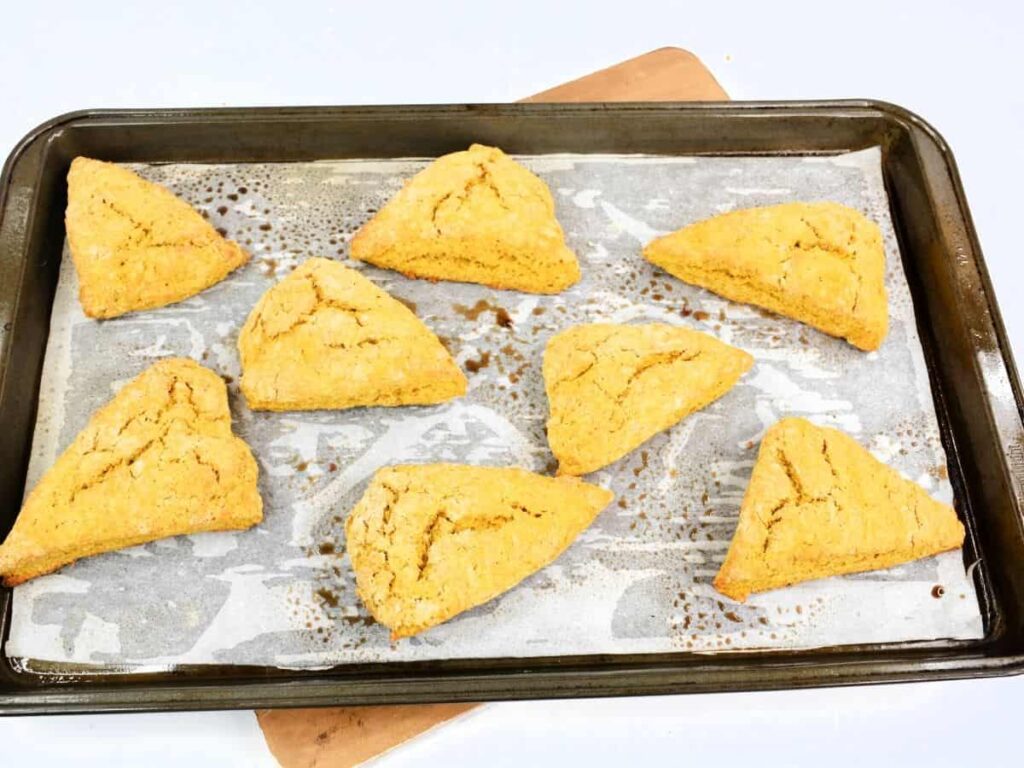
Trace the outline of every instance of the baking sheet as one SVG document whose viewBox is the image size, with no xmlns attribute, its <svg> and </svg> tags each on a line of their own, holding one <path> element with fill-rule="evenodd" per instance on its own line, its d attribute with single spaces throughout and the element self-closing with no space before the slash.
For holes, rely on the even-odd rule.
<svg viewBox="0 0 1024 768">
<path fill-rule="evenodd" d="M 269 286 L 310 255 L 346 258 L 348 239 L 426 160 L 344 161 L 292 164 L 129 166 L 183 196 L 255 255 L 252 262 L 215 287 L 179 305 L 98 323 L 84 318 L 77 303 L 74 271 L 65 252 L 47 351 L 28 487 L 117 388 L 158 357 L 190 355 L 228 378 L 236 432 L 249 442 L 260 464 L 266 521 L 252 531 L 179 537 L 89 559 L 15 589 L 7 656 L 55 672 L 65 665 L 139 669 L 206 663 L 317 667 L 365 661 L 672 651 L 716 652 L 897 641 L 981 638 L 983 630 L 978 602 L 959 551 L 883 571 L 813 582 L 757 596 L 740 605 L 717 594 L 709 584 L 726 551 L 761 434 L 782 415 L 798 415 L 842 428 L 940 499 L 952 498 L 909 293 L 888 213 L 878 149 L 829 158 L 546 156 L 520 158 L 551 186 L 568 239 L 584 266 L 582 283 L 556 297 L 541 297 L 458 284 L 414 281 L 345 260 L 417 310 L 469 372 L 468 396 L 438 407 L 281 414 L 250 413 L 238 391 L 237 332 L 252 305 Z M 618 498 L 559 560 L 499 598 L 419 636 L 392 644 L 355 598 L 344 546 L 343 520 L 377 467 L 396 462 L 452 461 L 549 469 L 554 465 L 543 434 L 546 407 L 539 359 L 548 336 L 569 324 L 596 321 L 666 321 L 707 331 L 754 354 L 757 365 L 729 395 L 589 479 L 613 488 Z M 794 200 L 835 200 L 858 208 L 881 224 L 887 249 L 891 331 L 881 351 L 866 354 L 797 323 L 726 301 L 676 280 L 641 260 L 640 247 L 654 236 L 723 210 Z"/>
</svg>

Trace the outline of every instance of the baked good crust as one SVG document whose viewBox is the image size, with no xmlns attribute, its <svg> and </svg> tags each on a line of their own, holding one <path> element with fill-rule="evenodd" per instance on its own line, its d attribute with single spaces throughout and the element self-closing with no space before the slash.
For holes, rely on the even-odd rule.
<svg viewBox="0 0 1024 768">
<path fill-rule="evenodd" d="M 558 293 L 580 280 L 580 269 L 576 257 L 565 244 L 563 232 L 555 216 L 553 198 L 542 180 L 496 148 L 475 144 L 467 150 L 442 156 L 418 173 L 356 234 L 351 243 L 351 256 L 379 267 L 396 270 L 408 277 L 481 283 L 495 288 L 545 294 Z"/>
<path fill-rule="evenodd" d="M 467 379 L 438 338 L 405 306 L 356 271 L 328 259 L 310 258 L 261 297 L 243 326 L 238 341 L 243 373 L 239 384 L 250 407 L 256 410 L 342 409 L 363 406 L 388 406 L 436 404 L 465 394 Z"/>
<path fill-rule="evenodd" d="M 262 520 L 262 503 L 257 487 L 258 466 L 247 445 L 232 434 L 226 387 L 221 377 L 190 359 L 168 359 L 155 363 L 123 387 L 112 400 L 98 410 L 27 497 L 9 535 L 0 547 L 0 574 L 8 587 L 53 571 L 80 558 L 170 536 L 199 532 L 248 528 Z"/>
<path fill-rule="evenodd" d="M 952 507 L 930 498 L 924 490 L 878 460 L 854 440 L 838 430 L 817 426 L 801 418 L 787 418 L 772 426 L 765 435 L 741 506 L 738 526 L 724 562 L 714 581 L 716 590 L 741 602 L 751 593 L 830 576 L 886 568 L 962 546 L 965 531 Z"/>
<path fill-rule="evenodd" d="M 792 203 L 733 211 L 688 226 L 653 241 L 644 248 L 644 258 L 682 280 L 708 289 L 734 301 L 757 305 L 798 320 L 867 351 L 878 349 L 888 332 L 888 310 L 885 283 L 885 254 L 879 227 L 856 210 L 836 203 Z"/>
<path fill-rule="evenodd" d="M 559 474 L 579 475 L 592 472 L 617 460 L 659 432 L 666 429 L 725 394 L 753 364 L 752 356 L 699 331 L 671 325 L 657 323 L 641 325 L 589 324 L 574 326 L 553 336 L 544 349 L 543 374 L 549 403 L 548 442 L 559 463 Z"/>
<path fill-rule="evenodd" d="M 347 549 L 356 577 L 357 594 L 377 621 L 389 627 L 396 638 L 415 634 L 496 597 L 557 558 L 613 499 L 611 491 L 571 478 L 550 478 L 519 469 L 445 464 L 390 466 L 378 471 L 346 521 Z"/>
<path fill-rule="evenodd" d="M 239 245 L 222 237 L 201 215 L 167 189 L 117 165 L 83 157 L 74 158 L 68 176 L 68 203 L 65 220 L 70 252 L 78 275 L 80 301 L 86 315 L 96 318 L 111 318 L 133 311 L 159 307 L 188 298 L 217 283 L 250 258 Z"/>
</svg>

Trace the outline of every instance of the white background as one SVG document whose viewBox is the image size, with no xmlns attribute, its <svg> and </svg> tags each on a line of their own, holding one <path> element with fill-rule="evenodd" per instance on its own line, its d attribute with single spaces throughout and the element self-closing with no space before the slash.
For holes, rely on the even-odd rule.
<svg viewBox="0 0 1024 768">
<path fill-rule="evenodd" d="M 58 113 L 86 107 L 221 106 L 510 101 L 660 46 L 675 45 L 697 52 L 734 99 L 867 97 L 896 102 L 921 114 L 941 131 L 955 152 L 1006 324 L 1019 358 L 1024 350 L 1024 304 L 1017 295 L 1022 277 L 1020 232 L 1024 112 L 1024 11 L 1020 2 L 756 2 L 655 3 L 651 2 L 475 2 L 241 3 L 219 6 L 209 1 L 123 7 L 122 3 L 0 2 L 0 153 L 4 154 L 32 127 Z M 905 764 L 1019 764 L 1019 713 L 1024 700 L 1024 678 L 810 691 L 586 701 L 506 703 L 489 706 L 382 759 L 388 767 L 440 763 L 448 765 L 630 764 L 764 764 L 845 766 Z M 251 712 L 168 714 L 0 719 L 0 766 L 273 766 Z"/>
</svg>

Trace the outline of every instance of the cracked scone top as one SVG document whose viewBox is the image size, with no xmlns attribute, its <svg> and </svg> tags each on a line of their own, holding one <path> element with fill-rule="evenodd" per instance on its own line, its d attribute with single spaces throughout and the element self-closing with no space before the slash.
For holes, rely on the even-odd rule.
<svg viewBox="0 0 1024 768">
<path fill-rule="evenodd" d="M 515 468 L 498 468 L 448 464 L 385 467 L 377 472 L 346 521 L 347 550 L 356 576 L 357 593 L 376 620 L 391 629 L 393 638 L 412 635 L 441 623 L 512 588 L 523 579 L 556 559 L 613 499 L 611 491 L 571 478 L 551 478 Z"/>
<path fill-rule="evenodd" d="M 844 339 L 862 350 L 878 349 L 888 330 L 888 310 L 885 286 L 885 254 L 879 227 L 854 209 L 835 203 L 792 203 L 733 211 L 702 221 L 651 241 L 644 249 L 644 258 L 684 281 L 703 287 L 734 301 L 757 305 L 800 321 L 826 333 Z"/>
<path fill-rule="evenodd" d="M 724 395 L 753 364 L 752 356 L 699 331 L 656 323 L 640 325 L 589 324 L 574 326 L 551 337 L 543 356 L 543 374 L 550 412 L 547 427 L 548 442 L 559 462 L 559 474 L 581 475 L 591 472 L 615 461 L 656 434 Z"/>
<path fill-rule="evenodd" d="M 923 489 L 873 457 L 865 448 L 839 430 L 819 427 L 801 418 L 787 418 L 772 426 L 765 434 L 741 508 L 738 526 L 714 585 L 724 595 L 743 601 L 751 593 L 830 576 L 886 568 L 962 546 L 965 531 L 952 507 L 930 498 Z"/>
<path fill-rule="evenodd" d="M 262 519 L 262 502 L 257 489 L 257 465 L 247 445 L 232 433 L 225 383 L 216 374 L 188 359 L 166 359 L 154 364 L 124 386 L 111 401 L 98 410 L 28 496 L 9 535 L 0 548 L 0 574 L 7 585 L 14 585 L 57 569 L 80 558 L 174 535 L 251 527 Z"/>
<path fill-rule="evenodd" d="M 479 283 L 496 288 L 546 294 L 557 293 L 579 281 L 580 271 L 576 257 L 565 244 L 563 232 L 555 216 L 554 202 L 545 182 L 496 148 L 474 144 L 467 150 L 442 156 L 418 173 L 356 234 L 351 244 L 352 257 L 380 267 L 396 270 L 409 277 Z"/>
<path fill-rule="evenodd" d="M 405 306 L 354 270 L 327 259 L 311 258 L 267 291 L 252 310 L 241 331 L 238 343 L 243 371 L 240 386 L 250 407 L 257 410 L 295 410 L 435 404 L 463 395 L 468 382 L 439 339 Z"/>
<path fill-rule="evenodd" d="M 249 256 L 239 245 L 222 237 L 201 215 L 167 189 L 115 164 L 79 157 L 72 162 L 68 178 L 68 203 L 65 222 L 71 255 L 78 276 L 80 301 L 86 315 L 96 318 L 112 318 L 128 312 L 164 306 L 192 296 L 208 288 L 248 261 Z"/>
</svg>

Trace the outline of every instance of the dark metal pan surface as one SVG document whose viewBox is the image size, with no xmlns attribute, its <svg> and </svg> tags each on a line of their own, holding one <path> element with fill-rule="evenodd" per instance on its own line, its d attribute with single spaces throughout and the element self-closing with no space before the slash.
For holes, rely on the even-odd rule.
<svg viewBox="0 0 1024 768">
<path fill-rule="evenodd" d="M 164 162 L 282 162 L 331 158 L 435 156 L 481 141 L 518 154 L 573 153 L 734 154 L 827 154 L 881 146 L 885 179 L 908 278 L 959 511 L 968 528 L 965 557 L 982 561 L 974 572 L 986 633 L 980 641 L 906 643 L 732 655 L 667 654 L 470 660 L 344 666 L 322 672 L 219 666 L 179 668 L 169 672 L 50 676 L 18 669 L 0 652 L 0 713 L 41 713 L 273 707 L 644 694 L 807 687 L 1010 674 L 1024 669 L 1024 441 L 1020 385 L 952 155 L 940 136 L 917 116 L 892 105 L 870 101 L 704 104 L 554 104 L 169 110 L 84 111 L 55 118 L 29 134 L 7 159 L 0 182 L 0 520 L 0 537 L 13 525 L 23 493 L 50 316 L 64 236 L 65 178 L 71 160 L 79 154 L 115 161 Z M 6 639 L 10 620 L 10 590 L 0 590 L 0 638 Z"/>
</svg>

